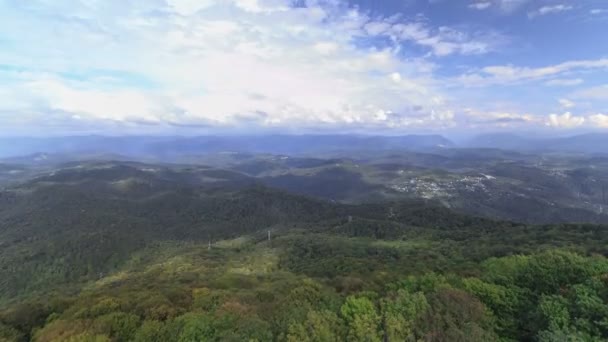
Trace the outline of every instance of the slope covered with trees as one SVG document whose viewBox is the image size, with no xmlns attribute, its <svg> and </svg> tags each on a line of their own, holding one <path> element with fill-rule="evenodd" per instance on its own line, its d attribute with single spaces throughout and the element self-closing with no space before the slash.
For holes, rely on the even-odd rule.
<svg viewBox="0 0 608 342">
<path fill-rule="evenodd" d="M 608 261 L 606 257 L 607 227 L 598 225 L 526 225 L 467 216 L 421 201 L 401 201 L 352 205 L 330 203 L 266 188 L 239 174 L 206 168 L 186 167 L 178 169 L 139 164 L 107 163 L 71 167 L 3 190 L 0 195 L 0 341 L 473 341 L 600 341 L 608 338 Z"/>
</svg>

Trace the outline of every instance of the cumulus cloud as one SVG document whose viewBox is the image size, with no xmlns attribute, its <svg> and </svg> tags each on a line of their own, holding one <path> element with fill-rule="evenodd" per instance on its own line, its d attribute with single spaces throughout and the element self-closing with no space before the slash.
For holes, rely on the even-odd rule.
<svg viewBox="0 0 608 342">
<path fill-rule="evenodd" d="M 467 56 L 495 52 L 509 40 L 497 32 L 465 26 L 435 26 L 424 16 L 374 16 L 342 1 L 331 0 L 298 2 L 296 7 L 291 0 L 166 0 L 144 1 L 34 0 L 26 2 L 0 2 L 0 30 L 3 41 L 10 41 L 10 49 L 3 49 L 0 60 L 0 126 L 6 130 L 19 126 L 37 127 L 41 125 L 91 128 L 144 126 L 164 128 L 205 127 L 284 129 L 304 127 L 343 130 L 347 128 L 408 130 L 451 127 L 455 125 L 513 127 L 520 124 L 543 126 L 546 112 L 525 108 L 529 103 L 506 108 L 498 105 L 477 114 L 463 113 L 461 109 L 489 96 L 493 103 L 496 93 L 461 91 L 462 86 L 510 85 L 539 80 L 551 86 L 573 86 L 584 82 L 577 73 L 608 70 L 608 59 L 573 61 L 541 68 L 500 65 L 471 69 L 460 69 Z M 489 9 L 506 13 L 522 7 L 526 0 L 489 0 L 470 2 L 473 9 Z M 571 94 L 557 94 L 561 89 L 550 89 L 557 91 L 548 100 L 565 97 L 584 104 Z M 447 76 L 460 70 L 471 70 L 461 77 Z"/>
<path fill-rule="evenodd" d="M 69 6 L 60 2 L 39 2 L 34 6 L 0 7 L 3 32 L 19 44 L 0 57 L 0 64 L 17 65 L 29 73 L 15 73 L 10 80 L 0 83 L 0 92 L 18 89 L 18 95 L 0 104 L 0 110 L 31 114 L 26 117 L 33 121 L 55 111 L 65 122 L 95 120 L 106 122 L 204 126 L 316 127 L 368 126 L 373 127 L 442 127 L 452 125 L 454 115 L 432 73 L 433 65 L 421 58 L 404 57 L 400 52 L 402 42 L 406 41 L 416 44 L 437 56 L 484 53 L 492 49 L 489 43 L 478 41 L 477 37 L 448 27 L 432 28 L 419 21 L 409 21 L 396 18 L 371 18 L 365 13 L 337 2 L 308 2 L 307 6 L 293 7 L 285 0 L 169 0 L 163 6 L 150 2 L 78 2 Z M 393 43 L 388 46 L 360 45 L 359 40 L 388 36 Z"/>
<path fill-rule="evenodd" d="M 594 125 L 601 128 L 608 128 L 608 115 L 604 114 L 596 114 L 589 117 L 589 121 Z"/>
<path fill-rule="evenodd" d="M 548 126 L 558 128 L 573 128 L 581 126 L 585 123 L 585 118 L 580 116 L 575 116 L 570 113 L 571 112 L 567 112 L 561 115 L 555 114 L 549 114 L 546 124 Z"/>
</svg>

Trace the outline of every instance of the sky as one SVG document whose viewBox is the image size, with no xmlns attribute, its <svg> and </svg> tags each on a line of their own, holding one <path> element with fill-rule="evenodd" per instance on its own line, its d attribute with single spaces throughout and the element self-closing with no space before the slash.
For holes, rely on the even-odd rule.
<svg viewBox="0 0 608 342">
<path fill-rule="evenodd" d="M 165 0 L 0 0 L 0 135 L 113 134 L 197 134 L 219 132 L 343 133 L 347 132 L 391 134 L 445 132 L 536 131 L 541 132 L 608 131 L 608 1 L 600 0 Z"/>
</svg>

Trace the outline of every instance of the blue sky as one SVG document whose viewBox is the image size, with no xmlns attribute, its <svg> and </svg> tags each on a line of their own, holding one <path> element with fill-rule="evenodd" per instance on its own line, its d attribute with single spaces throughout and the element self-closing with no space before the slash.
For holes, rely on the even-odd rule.
<svg viewBox="0 0 608 342">
<path fill-rule="evenodd" d="M 524 131 L 563 132 L 608 130 L 608 3 L 604 0 L 324 0 L 28 0 L 0 0 L 0 135 L 31 134 L 191 134 L 221 132 L 358 132 L 390 134 L 440 132 Z"/>
</svg>

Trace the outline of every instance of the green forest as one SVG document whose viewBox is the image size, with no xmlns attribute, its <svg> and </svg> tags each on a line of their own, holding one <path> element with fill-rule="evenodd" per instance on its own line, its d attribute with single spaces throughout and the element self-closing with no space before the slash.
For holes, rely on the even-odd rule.
<svg viewBox="0 0 608 342">
<path fill-rule="evenodd" d="M 532 225 L 467 216 L 422 200 L 350 204 L 335 203 L 291 194 L 259 186 L 229 187 L 223 184 L 193 186 L 184 174 L 170 174 L 159 180 L 123 168 L 105 169 L 77 174 L 61 174 L 27 183 L 0 193 L 0 341 L 180 341 L 548 341 L 603 341 L 608 339 L 608 226 L 585 224 Z M 134 178 L 116 183 L 126 175 Z"/>
<path fill-rule="evenodd" d="M 514 227 L 500 231 L 469 228 L 406 230 L 389 238 L 376 238 L 379 231 L 388 229 L 368 220 L 355 219 L 336 226 L 331 233 L 297 228 L 273 232 L 269 242 L 264 232 L 208 243 L 201 242 L 167 241 L 154 243 L 135 252 L 112 272 L 98 275 L 98 279 L 83 281 L 79 290 L 66 291 L 49 283 L 15 303 L 8 302 L 0 316 L 0 335 L 3 341 L 232 341 L 599 341 L 608 338 L 608 260 L 596 252 L 607 244 L 599 226 L 572 226 Z"/>
</svg>

